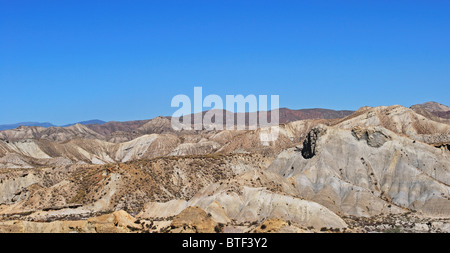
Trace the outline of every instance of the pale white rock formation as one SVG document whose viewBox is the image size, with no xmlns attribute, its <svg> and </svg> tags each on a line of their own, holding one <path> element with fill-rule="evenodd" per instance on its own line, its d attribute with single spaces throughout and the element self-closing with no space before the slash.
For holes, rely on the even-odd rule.
<svg viewBox="0 0 450 253">
<path fill-rule="evenodd" d="M 0 180 L 0 204 L 10 204 L 17 201 L 22 197 L 23 192 L 28 186 L 32 185 L 41 181 L 41 178 L 33 174 L 24 174 L 20 177 L 2 178 Z"/>
<path fill-rule="evenodd" d="M 325 207 L 317 203 L 295 197 L 298 193 L 290 181 L 278 175 L 254 169 L 250 172 L 242 174 L 235 178 L 230 180 L 224 180 L 205 187 L 201 190 L 192 198 L 188 201 L 180 200 L 173 200 L 166 202 L 151 202 L 146 204 L 144 210 L 137 216 L 140 218 L 169 218 L 180 213 L 181 211 L 190 206 L 197 206 L 209 213 L 214 221 L 225 224 L 232 222 L 237 224 L 242 223 L 248 223 L 261 222 L 267 219 L 280 219 L 292 222 L 302 227 L 315 227 L 317 230 L 323 227 L 334 228 L 342 228 L 346 227 L 346 223 L 337 215 Z"/>
<path fill-rule="evenodd" d="M 123 162 L 126 162 L 130 160 L 137 159 L 141 158 L 145 152 L 146 152 L 149 147 L 149 146 L 160 136 L 156 134 L 152 134 L 150 135 L 145 135 L 128 142 L 122 143 L 119 144 L 117 152 L 115 156 L 116 160 Z"/>
<path fill-rule="evenodd" d="M 402 106 L 396 105 L 394 106 L 381 106 L 372 108 L 368 107 L 361 108 L 354 114 L 342 119 L 340 123 L 336 124 L 336 127 L 350 130 L 357 126 L 379 126 L 390 130 L 398 134 L 405 135 L 415 140 L 431 144 L 438 143 L 446 143 L 450 142 L 450 125 L 443 123 L 431 120 L 419 114 L 408 108 Z"/>
<path fill-rule="evenodd" d="M 361 216 L 367 216 L 390 212 L 397 213 L 407 208 L 423 212 L 429 215 L 446 216 L 450 215 L 450 154 L 434 147 L 396 134 L 386 129 L 378 127 L 354 127 L 350 130 L 341 129 L 319 125 L 310 132 L 302 147 L 289 149 L 282 152 L 268 170 L 295 180 L 297 189 L 302 197 L 316 201 L 338 213 Z"/>
<path fill-rule="evenodd" d="M 213 153 L 221 146 L 217 142 L 211 141 L 206 141 L 204 140 L 197 143 L 185 143 L 181 144 L 177 147 L 168 155 L 172 156 L 191 155 L 197 155 Z"/>
<path fill-rule="evenodd" d="M 335 228 L 342 228 L 346 227 L 345 222 L 337 215 L 320 204 L 310 201 L 303 200 L 290 196 L 274 193 L 261 188 L 252 188 L 244 186 L 241 192 L 228 192 L 224 190 L 216 192 L 210 196 L 200 197 L 194 197 L 190 202 L 191 205 L 198 206 L 211 213 L 214 220 L 225 222 L 232 219 L 238 222 L 257 222 L 265 219 L 278 218 L 283 220 L 290 221 L 305 227 L 312 226 L 316 228 L 326 227 Z"/>
<path fill-rule="evenodd" d="M 171 200 L 167 202 L 151 202 L 147 203 L 144 207 L 144 210 L 137 215 L 138 218 L 164 218 L 174 216 L 180 213 L 186 208 L 188 207 L 188 202 L 184 200 Z"/>
</svg>

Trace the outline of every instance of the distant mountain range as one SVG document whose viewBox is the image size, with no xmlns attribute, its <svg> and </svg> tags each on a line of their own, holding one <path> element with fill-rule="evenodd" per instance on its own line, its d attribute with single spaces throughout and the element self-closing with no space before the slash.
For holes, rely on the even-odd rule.
<svg viewBox="0 0 450 253">
<path fill-rule="evenodd" d="M 95 119 L 93 120 L 83 121 L 71 124 L 64 125 L 61 127 L 66 127 L 78 124 L 85 125 L 99 124 L 103 124 L 107 122 L 101 120 Z"/>
<path fill-rule="evenodd" d="M 36 126 L 48 128 L 49 127 L 56 127 L 58 126 L 48 122 L 20 122 L 20 123 L 0 125 L 0 131 L 5 130 L 13 129 L 17 128 L 21 126 Z M 86 125 L 95 124 L 100 124 L 107 123 L 104 121 L 95 119 L 95 120 L 84 121 L 71 124 L 69 124 L 61 126 L 62 127 L 66 127 L 78 124 Z"/>
<path fill-rule="evenodd" d="M 97 119 L 85 121 L 59 126 L 57 126 L 51 123 L 31 122 L 25 122 L 13 124 L 0 125 L 0 131 L 5 130 L 14 129 L 20 126 L 38 126 L 47 128 L 50 127 L 69 127 L 77 124 L 86 125 L 102 125 L 108 122 L 108 124 L 101 127 L 99 126 L 92 126 L 98 131 L 105 132 L 110 132 L 119 130 L 126 131 L 133 130 L 141 126 L 150 121 L 151 120 L 142 120 L 122 122 L 114 122 L 116 121 L 107 122 Z M 315 108 L 311 109 L 305 109 L 293 110 L 286 108 L 280 108 L 279 113 L 280 117 L 279 122 L 283 124 L 298 120 L 313 119 L 326 119 L 341 118 L 351 114 L 355 111 L 345 110 L 339 111 L 328 109 Z M 224 112 L 224 123 L 226 115 L 230 114 L 230 112 Z M 246 124 L 248 124 L 248 113 L 245 113 L 246 117 Z M 239 113 L 234 113 L 234 118 L 236 118 Z M 187 115 L 187 117 L 193 117 L 193 115 Z M 268 116 L 270 118 L 271 111 Z M 164 117 L 169 119 L 172 117 Z M 202 113 L 205 114 L 207 110 Z"/>
<path fill-rule="evenodd" d="M 75 123 L 58 126 L 48 122 L 25 122 L 10 124 L 0 125 L 0 131 L 18 128 L 21 126 L 36 126 L 48 128 L 49 127 L 68 127 L 78 124 L 87 125 L 96 132 L 103 134 L 109 134 L 116 131 L 133 131 L 152 120 L 141 120 L 121 122 L 115 121 L 106 122 L 98 119 L 92 119 L 94 120 L 83 121 Z M 298 120 L 315 119 L 330 119 L 343 118 L 350 115 L 356 111 L 349 110 L 335 110 L 318 108 L 293 110 L 286 108 L 279 108 L 279 123 L 284 124 Z M 450 119 L 450 107 L 436 102 L 425 102 L 427 103 L 413 105 L 410 108 L 418 113 L 423 115 L 436 121 L 445 121 Z M 226 122 L 226 115 L 233 113 L 224 111 L 223 122 Z M 249 113 L 245 113 L 246 121 L 248 125 Z M 235 121 L 239 113 L 234 113 Z M 183 117 L 194 117 L 194 114 Z M 270 118 L 271 113 L 269 110 L 268 118 Z M 161 130 L 159 133 L 168 131 Z M 203 116 L 207 111 L 202 112 Z M 169 119 L 172 117 L 163 117 Z"/>
<path fill-rule="evenodd" d="M 22 122 L 20 123 L 10 124 L 0 125 L 0 131 L 5 130 L 14 129 L 20 126 L 36 126 L 45 127 L 49 127 L 56 126 L 52 124 L 47 122 L 43 123 L 39 122 Z"/>
</svg>

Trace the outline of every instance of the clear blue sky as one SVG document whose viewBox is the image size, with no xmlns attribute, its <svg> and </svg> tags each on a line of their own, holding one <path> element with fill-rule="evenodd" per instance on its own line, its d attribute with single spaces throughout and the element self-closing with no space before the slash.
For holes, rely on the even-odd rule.
<svg viewBox="0 0 450 253">
<path fill-rule="evenodd" d="M 355 109 L 367 105 L 371 106 L 400 104 L 406 106 L 431 100 L 450 105 L 450 1 L 359 1 L 261 1 L 230 0 L 186 1 L 94 1 L 0 0 L 0 124 L 28 121 L 51 122 L 55 124 L 63 124 L 95 118 L 120 121 L 151 118 L 161 115 L 170 115 L 177 109 L 169 107 L 172 97 L 178 94 L 193 96 L 193 86 L 203 86 L 203 94 L 218 94 L 224 98 L 228 94 L 275 94 L 280 95 L 280 106 L 294 109 L 307 108 Z"/>
</svg>

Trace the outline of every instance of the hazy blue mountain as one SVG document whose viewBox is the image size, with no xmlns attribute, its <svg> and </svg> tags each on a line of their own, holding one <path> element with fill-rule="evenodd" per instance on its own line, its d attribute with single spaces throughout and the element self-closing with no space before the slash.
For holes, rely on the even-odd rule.
<svg viewBox="0 0 450 253">
<path fill-rule="evenodd" d="M 57 126 L 53 124 L 48 122 L 41 123 L 43 122 L 20 122 L 22 123 L 8 124 L 0 125 L 0 131 L 12 129 L 14 129 L 20 126 L 38 126 L 47 128 L 50 127 L 55 127 Z M 94 119 L 95 120 L 91 120 L 79 122 L 71 124 L 64 125 L 61 127 L 66 127 L 74 125 L 79 123 L 80 124 L 85 125 L 98 124 L 102 124 L 106 123 L 105 121 Z"/>
<path fill-rule="evenodd" d="M 52 124 L 47 122 L 41 123 L 43 122 L 22 122 L 20 123 L 10 124 L 0 125 L 0 131 L 4 130 L 13 129 L 14 129 L 20 126 L 34 126 L 49 127 L 56 126 Z"/>
<path fill-rule="evenodd" d="M 64 125 L 61 127 L 66 127 L 71 126 L 77 124 L 87 125 L 98 124 L 103 124 L 107 122 L 101 120 L 95 119 L 93 120 L 91 120 L 79 122 L 71 124 Z"/>
</svg>

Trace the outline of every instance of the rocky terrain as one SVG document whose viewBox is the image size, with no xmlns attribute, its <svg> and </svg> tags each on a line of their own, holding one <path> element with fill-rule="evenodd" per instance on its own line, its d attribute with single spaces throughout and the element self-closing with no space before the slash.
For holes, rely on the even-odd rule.
<svg viewBox="0 0 450 253">
<path fill-rule="evenodd" d="M 435 103 L 427 103 L 409 108 L 399 106 L 362 107 L 355 112 L 326 110 L 304 111 L 279 110 L 284 120 L 279 126 L 260 127 L 255 130 L 197 130 L 176 132 L 171 128 L 170 117 L 158 117 L 153 120 L 125 122 L 110 122 L 99 125 L 74 125 L 66 127 L 21 127 L 0 132 L 0 232 L 225 232 L 247 232 L 251 233 L 274 232 L 450 232 L 450 123 L 441 114 L 447 112 L 448 107 Z M 276 128 L 280 136 L 275 142 L 261 143 L 260 135 Z"/>
</svg>

